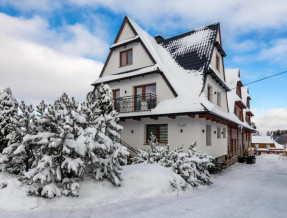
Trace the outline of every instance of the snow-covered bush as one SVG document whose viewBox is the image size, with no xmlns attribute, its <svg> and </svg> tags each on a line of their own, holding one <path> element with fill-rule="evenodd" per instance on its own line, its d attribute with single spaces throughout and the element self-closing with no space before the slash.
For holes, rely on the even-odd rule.
<svg viewBox="0 0 287 218">
<path fill-rule="evenodd" d="M 17 117 L 18 104 L 16 100 L 12 95 L 12 92 L 10 88 L 6 88 L 3 92 L 0 92 L 0 153 L 8 146 L 9 140 L 7 137 L 14 129 L 14 126 L 13 119 L 16 115 Z"/>
<path fill-rule="evenodd" d="M 132 158 L 132 162 L 136 164 L 141 163 L 146 163 L 144 164 L 152 163 L 156 163 L 158 162 L 164 157 L 168 154 L 169 149 L 168 145 L 160 145 L 157 141 L 156 137 L 151 132 L 150 138 L 148 141 L 150 148 L 151 149 L 137 149 L 138 151 L 136 156 Z"/>
<path fill-rule="evenodd" d="M 200 154 L 202 153 L 196 151 L 195 147 L 197 142 L 194 142 L 189 148 L 188 153 L 185 153 L 183 147 L 179 147 L 172 151 L 169 151 L 167 146 L 161 146 L 157 145 L 157 146 L 152 145 L 150 150 L 139 149 L 139 153 L 132 159 L 134 164 L 141 163 L 158 163 L 165 167 L 172 169 L 175 173 L 180 175 L 187 183 L 194 187 L 201 185 L 211 185 L 210 176 L 208 169 L 213 166 L 212 162 L 213 158 L 205 154 Z"/>
<path fill-rule="evenodd" d="M 121 126 L 117 124 L 118 120 L 119 120 L 117 112 L 113 109 L 113 105 L 112 92 L 108 85 L 101 85 L 98 90 L 98 94 L 96 102 L 88 104 L 91 108 L 95 110 L 93 117 L 89 119 L 89 124 L 83 133 L 82 138 L 87 146 L 87 160 L 86 165 L 88 174 L 97 180 L 101 180 L 105 178 L 114 184 L 114 185 L 119 186 L 122 179 L 120 175 L 121 175 L 121 165 L 126 163 L 128 154 L 127 150 L 119 143 Z M 84 109 L 88 112 L 90 110 Z"/>
<path fill-rule="evenodd" d="M 21 174 L 19 180 L 30 186 L 27 194 L 51 198 L 62 195 L 71 196 L 78 196 L 80 186 L 78 182 L 82 180 L 85 176 L 91 176 L 98 180 L 107 179 L 116 186 L 120 186 L 122 165 L 126 164 L 128 153 L 126 148 L 120 144 L 120 132 L 122 128 L 118 123 L 119 119 L 118 114 L 113 108 L 113 99 L 112 92 L 108 85 L 101 85 L 98 90 L 98 96 L 96 102 L 85 102 L 80 105 L 72 98 L 71 100 L 65 93 L 53 104 L 47 105 L 42 101 L 35 109 L 30 105 L 26 105 L 23 101 L 19 106 L 16 100 L 12 96 L 11 90 L 7 89 L 0 93 L 0 122 L 1 127 L 0 140 L 0 167 L 11 173 Z"/>
<path fill-rule="evenodd" d="M 212 184 L 211 180 L 210 179 L 210 175 L 208 169 L 209 169 L 215 165 L 213 163 L 214 159 L 213 157 L 206 154 L 201 153 L 197 151 L 196 150 L 196 146 L 197 142 L 195 142 L 191 145 L 190 146 L 188 152 L 188 156 L 195 165 L 197 170 L 197 172 L 195 175 L 199 184 L 202 185 L 208 185 Z"/>
<path fill-rule="evenodd" d="M 53 104 L 48 106 L 46 110 L 42 111 L 41 115 L 37 121 L 38 128 L 40 131 L 34 135 L 30 135 L 25 139 L 31 142 L 35 141 L 38 146 L 36 150 L 41 152 L 38 156 L 38 163 L 33 166 L 21 179 L 25 182 L 31 185 L 34 185 L 37 191 L 32 188 L 29 194 L 42 195 L 40 196 L 51 198 L 55 196 L 59 196 L 61 192 L 57 185 L 61 184 L 64 179 L 69 178 L 82 179 L 84 175 L 84 163 L 82 153 L 76 141 L 79 135 L 81 128 L 81 123 L 85 122 L 85 120 L 80 114 L 78 104 L 73 98 L 69 99 L 67 95 L 63 93 L 62 97 Z M 43 104 L 38 108 L 43 108 L 45 104 Z"/>
<path fill-rule="evenodd" d="M 33 145 L 25 141 L 25 138 L 27 138 L 27 135 L 36 133 L 36 128 L 34 124 L 35 118 L 35 114 L 34 109 L 32 105 L 26 105 L 23 101 L 19 106 L 20 114 L 15 114 L 13 118 L 12 117 L 13 128 L 7 137 L 8 141 L 8 146 L 2 150 L 2 156 L 0 159 L 0 164 L 4 170 L 10 173 L 18 174 L 22 174 L 24 171 L 28 171 L 32 165 L 35 159 L 35 155 L 33 149 Z"/>
<path fill-rule="evenodd" d="M 8 185 L 9 184 L 5 181 L 1 181 L 3 182 L 0 182 L 0 189 L 6 188 Z"/>
</svg>

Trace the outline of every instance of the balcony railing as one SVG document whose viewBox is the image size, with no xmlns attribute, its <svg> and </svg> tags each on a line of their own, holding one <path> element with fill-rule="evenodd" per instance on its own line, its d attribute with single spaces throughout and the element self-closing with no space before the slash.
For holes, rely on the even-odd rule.
<svg viewBox="0 0 287 218">
<path fill-rule="evenodd" d="M 136 112 L 143 111 L 148 111 L 156 107 L 157 103 L 157 96 L 154 94 L 148 93 L 144 95 L 137 95 L 125 97 L 114 98 L 114 106 L 116 111 L 120 113 Z"/>
</svg>

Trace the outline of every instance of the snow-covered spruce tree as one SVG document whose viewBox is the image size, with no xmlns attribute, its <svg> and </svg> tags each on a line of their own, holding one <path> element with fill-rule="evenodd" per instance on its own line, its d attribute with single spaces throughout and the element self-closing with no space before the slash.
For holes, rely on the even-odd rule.
<svg viewBox="0 0 287 218">
<path fill-rule="evenodd" d="M 12 119 L 14 126 L 13 131 L 8 135 L 9 141 L 8 145 L 2 152 L 3 156 L 0 159 L 0 163 L 7 172 L 17 174 L 22 173 L 29 170 L 32 165 L 33 161 L 35 161 L 35 158 L 32 144 L 26 142 L 24 139 L 27 135 L 36 133 L 36 128 L 34 124 L 35 120 L 35 113 L 34 109 L 32 105 L 26 105 L 23 100 L 19 106 L 20 113 Z"/>
<path fill-rule="evenodd" d="M 0 92 L 0 153 L 2 153 L 3 149 L 7 147 L 9 139 L 7 137 L 14 129 L 14 124 L 12 120 L 13 118 L 17 116 L 18 104 L 16 100 L 12 95 L 12 92 L 10 88 L 6 88 L 3 92 Z"/>
<path fill-rule="evenodd" d="M 195 175 L 198 183 L 201 185 L 208 185 L 212 184 L 211 180 L 210 179 L 210 175 L 208 169 L 215 165 L 211 162 L 213 162 L 214 158 L 206 154 L 203 154 L 197 151 L 196 152 L 196 148 L 197 142 L 195 141 L 190 145 L 188 153 L 188 157 L 195 165 L 197 170 Z"/>
<path fill-rule="evenodd" d="M 183 147 L 181 146 L 170 152 L 165 157 L 160 160 L 160 164 L 165 167 L 171 168 L 175 173 L 180 175 L 187 183 L 194 187 L 198 186 L 199 184 L 196 177 L 197 171 L 196 165 L 195 165 L 184 151 Z"/>
<path fill-rule="evenodd" d="M 175 150 L 169 152 L 168 147 L 164 146 L 156 146 L 152 149 L 149 150 L 139 149 L 139 153 L 132 159 L 134 164 L 141 163 L 159 163 L 163 166 L 172 169 L 175 173 L 180 175 L 187 183 L 194 187 L 201 185 L 211 185 L 210 176 L 208 169 L 213 166 L 212 162 L 213 158 L 207 155 L 196 151 L 195 147 L 197 142 L 193 142 L 189 149 L 188 153 L 185 152 L 182 146 L 175 149 Z"/>
<path fill-rule="evenodd" d="M 127 159 L 128 153 L 126 148 L 119 143 L 120 139 L 120 132 L 123 128 L 117 123 L 119 119 L 118 114 L 113 108 L 113 99 L 111 88 L 107 85 L 101 85 L 98 89 L 97 98 L 96 102 L 87 104 L 95 114 L 92 117 L 90 116 L 88 128 L 85 130 L 84 135 L 85 140 L 84 141 L 87 145 L 87 171 L 88 175 L 92 176 L 97 180 L 101 180 L 105 178 L 109 181 L 116 186 L 119 186 L 122 179 L 121 176 L 121 165 L 125 164 Z"/>
<path fill-rule="evenodd" d="M 37 164 L 25 174 L 21 180 L 31 185 L 28 194 L 51 198 L 62 195 L 60 194 L 76 196 L 78 195 L 79 185 L 77 181 L 82 179 L 84 175 L 84 169 L 83 152 L 76 141 L 82 129 L 81 128 L 82 124 L 86 122 L 79 112 L 78 104 L 72 97 L 71 101 L 65 93 L 64 95 L 52 105 L 49 105 L 46 110 L 44 104 L 37 109 L 42 109 L 42 113 L 37 122 L 39 132 L 35 135 L 31 135 L 25 139 L 28 141 L 36 141 L 40 149 L 35 149 L 41 154 L 37 154 L 39 160 Z M 60 191 L 63 186 L 64 190 Z"/>
<path fill-rule="evenodd" d="M 149 164 L 150 163 L 157 163 L 168 154 L 169 148 L 169 146 L 167 145 L 160 145 L 157 141 L 156 136 L 153 135 L 153 133 L 151 133 L 150 138 L 148 141 L 149 145 L 150 145 L 150 149 L 147 150 L 143 149 L 138 149 L 138 153 L 133 159 L 132 157 L 132 162 L 136 164 L 141 163 Z"/>
</svg>

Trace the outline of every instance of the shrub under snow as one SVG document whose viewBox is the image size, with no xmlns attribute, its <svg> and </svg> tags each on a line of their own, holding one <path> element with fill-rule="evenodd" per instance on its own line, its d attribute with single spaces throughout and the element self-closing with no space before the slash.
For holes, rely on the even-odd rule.
<svg viewBox="0 0 287 218">
<path fill-rule="evenodd" d="M 62 195 L 71 196 L 78 196 L 80 187 L 79 182 L 85 177 L 92 177 L 97 180 L 106 179 L 116 186 L 120 186 L 121 176 L 121 165 L 125 164 L 128 154 L 127 150 L 118 143 L 120 136 L 119 131 L 123 128 L 117 122 L 119 118 L 117 112 L 113 110 L 112 90 L 106 85 L 101 85 L 98 90 L 98 99 L 94 102 L 88 102 L 80 105 L 72 98 L 71 100 L 65 93 L 53 104 L 47 105 L 42 101 L 37 107 L 36 111 L 33 107 L 22 102 L 19 107 L 17 102 L 12 96 L 10 89 L 7 89 L 0 93 L 0 122 L 1 126 L 0 141 L 1 154 L 0 157 L 0 166 L 6 172 L 20 175 L 20 181 L 30 186 L 27 194 L 51 198 Z M 16 113 L 19 109 L 20 113 Z"/>
<path fill-rule="evenodd" d="M 195 147 L 197 142 L 194 142 L 189 148 L 188 153 L 185 153 L 183 147 L 179 147 L 172 151 L 169 151 L 168 146 L 160 145 L 155 146 L 151 146 L 151 149 L 149 150 L 140 149 L 138 155 L 133 158 L 133 163 L 160 163 L 163 167 L 171 168 L 174 172 L 178 174 L 189 184 L 194 187 L 201 185 L 209 185 L 212 183 L 210 179 L 210 175 L 208 169 L 213 166 L 212 162 L 213 158 L 207 155 L 196 151 Z"/>
</svg>

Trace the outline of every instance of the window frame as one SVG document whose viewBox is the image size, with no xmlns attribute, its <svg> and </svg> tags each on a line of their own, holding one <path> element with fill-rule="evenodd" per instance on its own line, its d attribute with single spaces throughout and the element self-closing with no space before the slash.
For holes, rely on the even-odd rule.
<svg viewBox="0 0 287 218">
<path fill-rule="evenodd" d="M 212 144 L 212 126 L 210 125 L 206 125 L 206 146 L 211 146 Z M 209 142 L 211 143 L 208 143 Z"/>
<path fill-rule="evenodd" d="M 217 106 L 221 107 L 221 92 L 217 92 Z"/>
<path fill-rule="evenodd" d="M 133 64 L 133 52 L 133 48 L 131 48 L 120 52 L 120 67 L 123 67 L 128 66 Z M 132 59 L 130 65 L 128 59 L 128 54 L 130 50 L 132 53 Z M 126 58 L 126 62 L 123 66 L 122 63 L 122 54 L 124 54 L 125 52 Z"/>
<path fill-rule="evenodd" d="M 223 131 L 223 138 L 226 138 L 226 128 L 224 127 L 222 131 Z"/>
<path fill-rule="evenodd" d="M 113 105 L 115 110 L 116 108 L 116 100 L 115 100 L 117 97 L 116 98 L 116 93 L 119 92 L 119 96 L 120 94 L 120 89 L 115 89 L 111 91 L 113 92 Z M 118 98 L 120 98 L 120 96 L 119 97 Z"/>
<path fill-rule="evenodd" d="M 219 55 L 216 54 L 216 68 L 218 71 L 219 73 L 220 71 L 220 59 Z"/>
<path fill-rule="evenodd" d="M 207 87 L 207 97 L 210 102 L 212 102 L 212 86 L 208 84 Z"/>
<path fill-rule="evenodd" d="M 148 134 L 148 127 L 151 126 L 155 126 L 157 130 L 157 134 L 155 135 L 158 143 L 161 144 L 168 144 L 168 124 L 147 124 L 146 127 L 146 144 L 148 144 L 148 139 L 149 141 Z M 161 142 L 159 141 L 160 135 L 160 130 L 159 132 L 160 126 L 166 126 L 167 128 L 167 142 Z"/>
<path fill-rule="evenodd" d="M 220 139 L 221 137 L 221 128 L 219 127 L 217 127 L 217 139 Z"/>
</svg>

